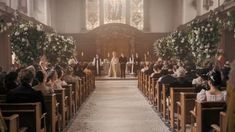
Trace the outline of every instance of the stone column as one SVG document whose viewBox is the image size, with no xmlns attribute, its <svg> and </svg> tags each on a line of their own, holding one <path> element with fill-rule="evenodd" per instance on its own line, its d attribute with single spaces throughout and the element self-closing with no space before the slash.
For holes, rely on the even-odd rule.
<svg viewBox="0 0 235 132">
<path fill-rule="evenodd" d="M 79 7 L 81 7 L 80 11 L 81 21 L 81 32 L 83 32 L 87 31 L 86 26 L 86 1 L 84 0 L 80 0 L 81 6 Z"/>
<path fill-rule="evenodd" d="M 149 32 L 150 30 L 150 25 L 149 20 L 150 22 L 149 11 L 149 0 L 144 0 L 144 28 L 143 29 L 145 32 Z"/>
</svg>

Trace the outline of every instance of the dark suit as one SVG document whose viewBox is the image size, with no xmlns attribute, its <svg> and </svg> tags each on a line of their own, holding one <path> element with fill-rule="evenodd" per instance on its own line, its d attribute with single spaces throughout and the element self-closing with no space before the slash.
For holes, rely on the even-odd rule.
<svg viewBox="0 0 235 132">
<path fill-rule="evenodd" d="M 42 109 L 42 113 L 46 113 L 46 108 L 43 95 L 40 91 L 35 91 L 30 85 L 26 83 L 22 83 L 20 86 L 8 92 L 6 99 L 6 102 L 9 103 L 28 103 L 41 102 Z"/>
<path fill-rule="evenodd" d="M 120 66 L 121 72 L 121 77 L 124 77 L 125 79 L 125 75 L 126 67 L 127 59 L 124 55 L 124 57 L 121 56 L 119 59 Z"/>
<path fill-rule="evenodd" d="M 134 72 L 136 76 L 137 74 L 140 69 L 140 63 L 141 61 L 139 57 L 135 57 L 134 60 Z"/>
</svg>

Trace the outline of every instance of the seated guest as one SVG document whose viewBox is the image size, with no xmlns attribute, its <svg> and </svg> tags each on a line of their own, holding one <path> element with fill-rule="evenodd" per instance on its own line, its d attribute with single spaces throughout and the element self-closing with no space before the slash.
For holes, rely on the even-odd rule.
<svg viewBox="0 0 235 132">
<path fill-rule="evenodd" d="M 84 73 L 82 68 L 80 64 L 79 63 L 74 66 L 74 70 L 72 71 L 74 71 L 74 75 L 78 76 L 79 77 L 84 77 L 85 75 L 85 73 Z"/>
<path fill-rule="evenodd" d="M 149 62 L 146 62 L 145 65 L 141 70 L 142 73 L 143 71 L 143 73 L 148 70 L 149 70 L 150 64 Z"/>
<path fill-rule="evenodd" d="M 202 101 L 226 101 L 226 91 L 220 91 L 221 83 L 222 85 L 221 73 L 217 70 L 213 70 L 208 73 L 208 80 L 209 90 L 206 90 L 202 89 L 197 95 L 197 100 Z"/>
<path fill-rule="evenodd" d="M 91 67 L 86 63 L 84 64 L 84 68 L 83 72 L 87 75 L 91 75 L 92 73 Z"/>
<path fill-rule="evenodd" d="M 49 71 L 46 85 L 52 89 L 54 90 L 57 89 L 62 89 L 62 87 L 57 87 L 57 82 L 56 82 L 58 78 L 57 72 L 53 69 Z"/>
<path fill-rule="evenodd" d="M 208 87 L 207 83 L 207 79 L 208 79 L 207 75 L 208 71 L 207 70 L 199 69 L 196 74 L 197 78 L 196 78 L 192 80 L 192 84 L 195 88 L 195 92 L 197 93 L 201 91 L 203 89 L 207 89 L 207 85 Z"/>
<path fill-rule="evenodd" d="M 162 76 L 162 75 L 161 71 L 162 73 L 161 68 L 159 65 L 155 65 L 153 68 L 153 72 L 154 71 L 151 75 L 150 77 L 153 78 L 158 78 Z"/>
<path fill-rule="evenodd" d="M 0 94 L 6 94 L 7 92 L 7 90 L 4 85 L 5 85 L 5 76 L 8 74 L 6 72 L 2 72 L 1 74 L 0 72 Z"/>
<path fill-rule="evenodd" d="M 56 82 L 57 88 L 63 88 L 61 87 L 68 84 L 63 80 L 62 79 L 62 78 L 64 74 L 62 67 L 61 68 L 58 64 L 55 68 L 56 71 L 58 76 Z"/>
<path fill-rule="evenodd" d="M 25 69 L 28 69 L 32 72 L 34 77 L 37 76 L 36 75 L 36 70 L 34 66 L 32 65 L 29 66 Z M 32 86 L 34 86 L 38 84 L 38 81 L 34 78 L 33 81 Z"/>
<path fill-rule="evenodd" d="M 18 85 L 18 79 L 17 81 L 18 77 L 18 73 L 14 71 L 10 72 L 5 76 L 5 87 L 7 91 L 7 92 L 18 87 L 19 83 Z"/>
<path fill-rule="evenodd" d="M 77 82 L 80 78 L 77 76 L 73 76 L 73 71 L 72 67 L 68 66 L 70 67 L 67 67 L 65 74 L 63 77 L 63 81 L 64 80 L 67 82 Z"/>
<path fill-rule="evenodd" d="M 222 74 L 222 79 L 224 84 L 229 80 L 229 76 L 228 78 L 229 74 L 231 68 L 229 62 L 227 61 L 221 70 Z"/>
<path fill-rule="evenodd" d="M 41 102 L 42 110 L 43 113 L 46 113 L 46 108 L 44 100 L 43 95 L 40 91 L 37 91 L 32 88 L 32 84 L 34 76 L 34 75 L 31 70 L 27 69 L 25 69 L 20 72 L 20 79 L 21 85 L 18 87 L 9 91 L 6 97 L 6 102 L 9 103 L 28 103 Z"/>
<path fill-rule="evenodd" d="M 41 91 L 44 95 L 51 93 L 53 93 L 53 90 L 46 86 L 47 76 L 46 72 L 44 71 L 39 71 L 36 73 L 36 77 L 34 77 L 38 80 L 38 84 L 32 88 L 37 91 Z"/>
</svg>

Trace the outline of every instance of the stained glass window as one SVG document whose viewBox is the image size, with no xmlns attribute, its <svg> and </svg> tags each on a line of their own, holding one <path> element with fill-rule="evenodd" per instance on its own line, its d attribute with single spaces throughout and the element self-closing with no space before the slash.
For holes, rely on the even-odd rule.
<svg viewBox="0 0 235 132">
<path fill-rule="evenodd" d="M 143 30 L 144 20 L 144 11 L 143 0 L 86 0 L 86 26 L 87 30 L 91 30 L 97 27 L 102 23 L 106 24 L 111 23 L 118 23 L 129 24 L 134 27 L 135 27 L 140 30 Z"/>
<path fill-rule="evenodd" d="M 111 23 L 125 23 L 126 21 L 126 0 L 104 0 L 104 24 Z"/>
<path fill-rule="evenodd" d="M 143 0 L 131 0 L 130 17 L 130 25 L 135 27 L 141 30 L 143 29 L 143 23 L 144 17 L 143 13 L 144 15 L 143 6 Z"/>
<path fill-rule="evenodd" d="M 99 17 L 99 0 L 86 0 L 86 26 L 87 30 L 90 30 L 95 28 L 99 26 L 100 22 Z"/>
</svg>

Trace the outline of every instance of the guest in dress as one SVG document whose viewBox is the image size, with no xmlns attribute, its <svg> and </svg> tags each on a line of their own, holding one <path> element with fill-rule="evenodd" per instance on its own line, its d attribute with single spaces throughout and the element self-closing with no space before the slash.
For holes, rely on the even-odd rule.
<svg viewBox="0 0 235 132">
<path fill-rule="evenodd" d="M 56 64 L 55 69 L 56 71 L 58 76 L 56 82 L 57 88 L 63 88 L 61 87 L 67 85 L 67 83 L 63 80 L 62 80 L 64 73 L 64 72 L 61 66 L 57 65 Z"/>
<path fill-rule="evenodd" d="M 58 77 L 57 72 L 53 69 L 48 72 L 48 76 L 46 85 L 52 89 L 53 90 L 57 89 L 57 87 L 56 82 Z"/>
<path fill-rule="evenodd" d="M 36 77 L 35 77 L 38 81 L 39 83 L 35 86 L 33 88 L 34 90 L 39 91 L 40 91 L 45 95 L 52 93 L 53 93 L 53 90 L 51 89 L 47 86 L 46 85 L 47 77 L 47 73 L 44 71 L 39 71 L 36 73 Z"/>
<path fill-rule="evenodd" d="M 226 91 L 221 91 L 220 89 L 222 82 L 221 75 L 220 71 L 213 69 L 215 70 L 210 71 L 208 74 L 208 82 L 209 90 L 206 90 L 202 89 L 197 95 L 197 100 L 202 101 L 226 101 Z"/>
</svg>

